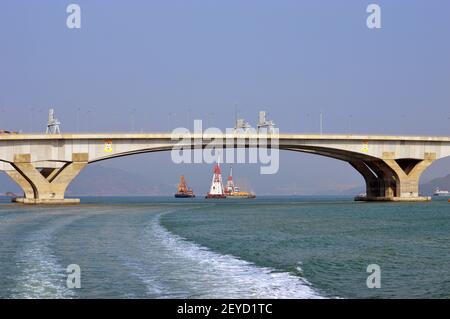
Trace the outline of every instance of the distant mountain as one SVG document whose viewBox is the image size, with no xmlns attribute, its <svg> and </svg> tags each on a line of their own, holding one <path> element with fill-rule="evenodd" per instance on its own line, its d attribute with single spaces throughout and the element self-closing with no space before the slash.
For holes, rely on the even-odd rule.
<svg viewBox="0 0 450 319">
<path fill-rule="evenodd" d="M 176 183 L 173 185 L 165 185 L 157 184 L 152 180 L 142 175 L 131 173 L 127 171 L 115 168 L 105 167 L 97 165 L 87 166 L 73 181 L 69 186 L 66 194 L 72 196 L 76 195 L 115 196 L 134 196 L 157 195 L 172 195 L 176 190 Z"/>
<path fill-rule="evenodd" d="M 170 184 L 165 184 L 157 183 L 150 178 L 138 174 L 134 174 L 124 170 L 120 169 L 101 166 L 97 164 L 93 164 L 86 167 L 74 181 L 70 184 L 66 194 L 72 196 L 84 196 L 88 195 L 97 196 L 148 196 L 167 195 L 171 196 L 176 190 L 177 180 Z M 450 174 L 444 177 L 436 178 L 426 183 L 420 184 L 420 192 L 425 195 L 430 195 L 438 188 L 442 190 L 450 190 Z M 22 191 L 7 175 L 0 172 L 0 195 L 10 192 L 16 194 L 22 194 Z M 362 184 L 360 187 L 354 187 L 341 191 L 335 190 L 335 195 L 356 195 L 365 192 L 365 188 Z"/>
<path fill-rule="evenodd" d="M 449 190 L 450 192 L 450 174 L 444 177 L 436 178 L 426 183 L 422 184 L 421 183 L 420 189 L 421 193 L 425 195 L 432 195 L 434 191 L 438 188 L 442 190 Z"/>
<path fill-rule="evenodd" d="M 167 184 L 158 184 L 149 178 L 136 174 L 131 173 L 124 170 L 96 165 L 89 165 L 77 176 L 69 186 L 66 195 L 73 196 L 84 196 L 88 195 L 97 196 L 136 196 L 171 195 L 176 191 L 176 185 L 178 181 L 175 181 L 173 185 Z M 23 191 L 5 174 L 0 174 L 0 195 L 9 192 L 22 195 Z"/>
</svg>

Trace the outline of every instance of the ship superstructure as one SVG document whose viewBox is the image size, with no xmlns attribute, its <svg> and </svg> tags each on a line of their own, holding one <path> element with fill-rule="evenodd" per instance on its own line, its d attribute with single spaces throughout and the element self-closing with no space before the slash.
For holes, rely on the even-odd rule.
<svg viewBox="0 0 450 319">
<path fill-rule="evenodd" d="M 178 189 L 176 194 L 175 195 L 176 198 L 191 198 L 195 197 L 195 196 L 192 189 L 187 186 L 184 175 L 181 175 L 179 184 L 178 185 Z"/>
<path fill-rule="evenodd" d="M 235 187 L 232 176 L 232 166 L 230 166 L 230 173 L 228 177 L 226 186 L 225 190 L 227 194 L 235 192 L 236 187 Z"/>
<path fill-rule="evenodd" d="M 230 173 L 228 177 L 226 186 L 225 191 L 226 196 L 229 198 L 256 198 L 256 195 L 253 193 L 242 191 L 240 191 L 240 188 L 234 183 L 233 179 L 232 170 L 232 166 L 230 166 Z"/>
<path fill-rule="evenodd" d="M 440 190 L 438 187 L 438 190 L 437 188 L 433 194 L 435 196 L 446 196 L 446 197 L 450 196 L 450 192 L 445 190 Z"/>
<path fill-rule="evenodd" d="M 226 198 L 226 196 L 223 185 L 222 180 L 221 171 L 220 166 L 218 161 L 214 167 L 213 176 L 209 193 L 206 196 L 207 199 L 215 198 L 219 199 L 224 198 Z"/>
</svg>

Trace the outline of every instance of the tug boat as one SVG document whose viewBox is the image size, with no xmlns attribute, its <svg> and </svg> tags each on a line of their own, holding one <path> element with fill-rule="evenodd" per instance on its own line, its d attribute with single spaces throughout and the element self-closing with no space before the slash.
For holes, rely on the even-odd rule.
<svg viewBox="0 0 450 319">
<path fill-rule="evenodd" d="M 194 198 L 195 196 L 192 189 L 187 187 L 187 183 L 186 185 L 184 174 L 180 177 L 180 181 L 178 185 L 178 189 L 177 193 L 174 194 L 175 198 Z"/>
</svg>

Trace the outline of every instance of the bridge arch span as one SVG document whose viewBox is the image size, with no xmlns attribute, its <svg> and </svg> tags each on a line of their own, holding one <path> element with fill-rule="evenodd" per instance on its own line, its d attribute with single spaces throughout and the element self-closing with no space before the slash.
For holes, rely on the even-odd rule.
<svg viewBox="0 0 450 319">
<path fill-rule="evenodd" d="M 154 152 L 169 151 L 175 144 L 170 133 L 134 134 L 108 134 L 57 134 L 53 135 L 35 134 L 21 134 L 8 136 L 0 135 L 0 169 L 4 171 L 24 189 L 24 198 L 20 200 L 25 203 L 71 203 L 77 201 L 64 199 L 64 194 L 68 185 L 87 164 L 114 158 Z M 420 196 L 418 187 L 421 174 L 436 160 L 450 155 L 450 137 L 430 137 L 384 136 L 279 134 L 276 149 L 301 152 L 324 156 L 347 162 L 363 176 L 366 182 L 367 200 L 419 201 L 429 199 Z M 236 143 L 239 136 L 231 136 L 234 142 L 228 146 L 225 135 L 219 135 L 225 142 L 217 147 L 243 147 Z M 189 148 L 194 148 L 194 140 L 184 145 Z M 251 139 L 247 137 L 244 147 L 255 146 L 249 144 Z M 201 146 L 206 146 L 214 136 L 210 136 Z M 107 143 L 112 145 L 110 149 L 105 148 Z"/>
</svg>

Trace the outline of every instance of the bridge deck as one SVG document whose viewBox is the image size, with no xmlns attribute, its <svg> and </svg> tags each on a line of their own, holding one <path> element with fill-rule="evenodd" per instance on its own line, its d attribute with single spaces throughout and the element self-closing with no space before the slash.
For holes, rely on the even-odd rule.
<svg viewBox="0 0 450 319">
<path fill-rule="evenodd" d="M 15 140 L 62 140 L 105 139 L 170 139 L 174 134 L 166 132 L 144 133 L 120 133 L 114 132 L 112 133 L 75 133 L 53 134 L 0 134 L 0 141 Z M 343 134 L 301 134 L 282 133 L 277 134 L 278 138 L 283 139 L 308 140 L 356 140 L 379 141 L 402 141 L 445 142 L 450 142 L 450 137 L 442 136 L 426 136 L 392 135 L 365 135 Z M 211 134 L 191 133 L 190 136 L 194 138 L 206 138 L 247 137 L 249 138 L 259 136 L 256 134 L 248 134 L 244 133 L 238 134 Z"/>
</svg>

